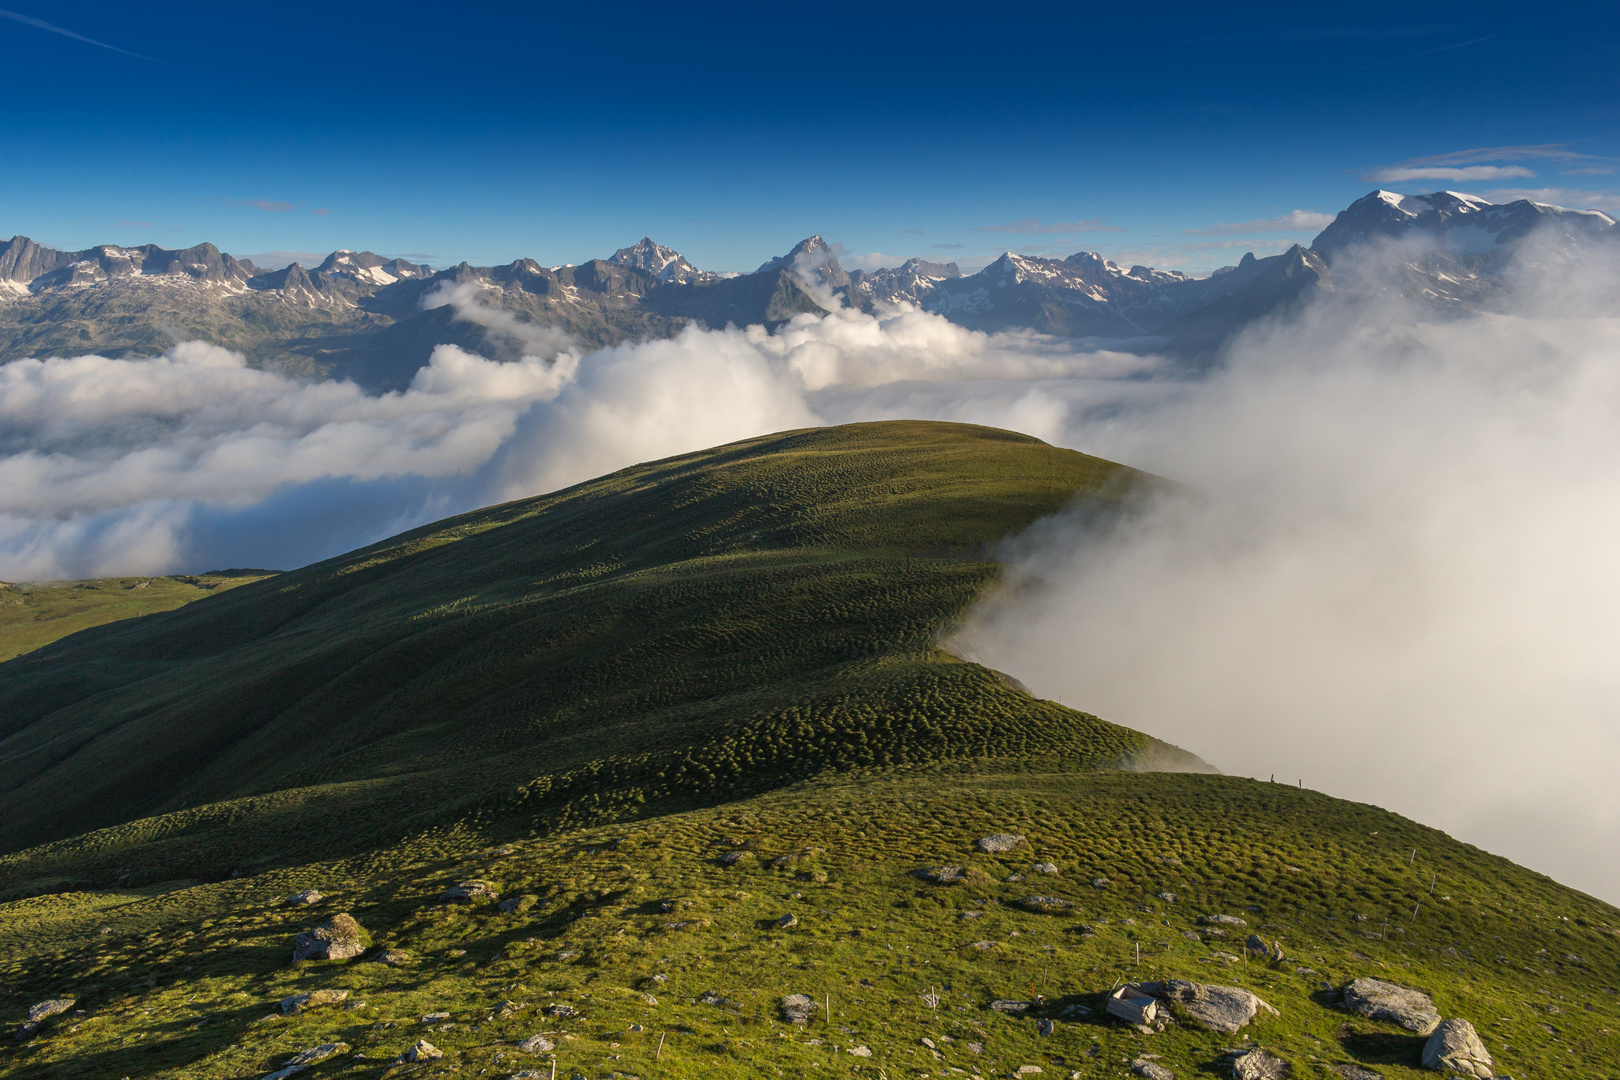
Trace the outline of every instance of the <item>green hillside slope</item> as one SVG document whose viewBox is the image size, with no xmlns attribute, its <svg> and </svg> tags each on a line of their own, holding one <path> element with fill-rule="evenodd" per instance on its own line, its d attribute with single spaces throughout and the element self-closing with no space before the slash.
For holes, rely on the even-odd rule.
<svg viewBox="0 0 1620 1080">
<path fill-rule="evenodd" d="M 1620 910 L 1391 813 L 1294 788 L 1196 772 L 1199 760 L 1140 734 L 1030 696 L 1001 675 L 942 653 L 934 642 L 996 576 L 993 541 L 1081 498 L 1104 512 L 1155 479 L 1018 435 L 957 425 L 896 423 L 785 433 L 627 470 L 576 488 L 451 519 L 340 558 L 162 613 L 84 631 L 0 666 L 0 1022 L 0 1075 L 28 1078 L 458 1077 L 676 1080 L 680 1078 L 1234 1075 L 1233 1055 L 1262 1047 L 1295 1077 L 1414 1080 L 1426 1038 L 1346 1009 L 1345 984 L 1367 975 L 1428 994 L 1440 1016 L 1471 1020 L 1503 1075 L 1620 1077 Z M 1271 1006 L 1238 1031 L 1210 1031 L 1182 1004 L 1144 1030 L 1105 1016 L 1105 994 L 1125 980 L 1170 980 L 1249 989 Z M 294 962 L 298 936 L 343 914 L 359 922 L 354 957 Z M 977 842 L 995 833 L 1019 838 L 997 854 Z M 803 1025 L 784 1013 L 784 996 L 802 995 Z"/>
<path fill-rule="evenodd" d="M 995 575 L 989 544 L 1078 498 L 1116 502 L 1145 478 L 1122 467 L 1009 433 L 956 425 L 885 423 L 787 433 L 631 469 L 555 494 L 468 514 L 174 612 L 88 631 L 0 666 L 0 845 L 9 850 L 111 828 L 67 845 L 62 856 L 97 882 L 126 867 L 125 845 L 143 843 L 136 879 L 213 875 L 374 847 L 416 829 L 477 814 L 557 823 L 623 814 L 648 805 L 693 805 L 781 785 L 829 767 L 1034 755 L 1092 768 L 1169 750 L 1123 728 L 1041 701 L 935 648 L 935 637 Z"/>
</svg>

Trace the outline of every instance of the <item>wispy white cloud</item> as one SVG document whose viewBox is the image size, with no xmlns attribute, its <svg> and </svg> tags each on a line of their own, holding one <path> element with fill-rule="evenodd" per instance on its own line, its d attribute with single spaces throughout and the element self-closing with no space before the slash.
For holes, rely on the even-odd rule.
<svg viewBox="0 0 1620 1080">
<path fill-rule="evenodd" d="M 1036 218 L 1021 219 L 1007 224 L 976 226 L 976 231 L 996 232 L 1029 235 L 1067 235 L 1094 232 L 1125 232 L 1125 228 L 1107 224 L 1106 219 L 1101 217 L 1070 222 L 1045 224 Z"/>
<path fill-rule="evenodd" d="M 1246 222 L 1218 224 L 1207 228 L 1182 230 L 1185 235 L 1206 236 L 1231 235 L 1242 235 L 1258 233 L 1292 231 L 1296 232 L 1319 231 L 1334 220 L 1334 214 L 1294 210 L 1277 217 Z"/>
<path fill-rule="evenodd" d="M 1557 187 L 1533 188 L 1502 188 L 1486 190 L 1482 195 L 1494 202 L 1507 202 L 1523 199 L 1577 209 L 1595 209 L 1607 212 L 1620 211 L 1620 197 L 1611 192 Z"/>
<path fill-rule="evenodd" d="M 0 8 L 0 19 L 5 19 L 72 39 L 84 43 L 150 62 L 157 63 L 153 58 L 102 42 L 95 40 L 40 19 Z"/>
<path fill-rule="evenodd" d="M 227 205 L 249 207 L 272 213 L 284 213 L 291 212 L 295 206 L 290 202 L 278 200 L 256 199 L 248 199 L 244 200 L 226 200 Z"/>
<path fill-rule="evenodd" d="M 1402 183 L 1414 181 L 1436 180 L 1454 182 L 1468 182 L 1535 177 L 1535 172 L 1522 166 L 1479 165 L 1455 167 L 1433 166 L 1400 166 L 1377 169 L 1363 175 L 1362 179 L 1373 183 Z"/>
</svg>

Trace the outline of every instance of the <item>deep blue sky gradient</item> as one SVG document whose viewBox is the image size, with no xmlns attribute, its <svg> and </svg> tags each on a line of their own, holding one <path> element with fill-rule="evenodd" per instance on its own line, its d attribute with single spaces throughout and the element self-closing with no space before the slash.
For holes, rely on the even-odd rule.
<svg viewBox="0 0 1620 1080">
<path fill-rule="evenodd" d="M 0 0 L 0 7 L 113 48 L 0 17 L 7 90 L 1 127 L 0 236 L 22 233 L 60 248 L 150 241 L 173 247 L 209 240 L 236 254 L 366 248 L 434 263 L 581 262 L 649 234 L 706 268 L 744 271 L 817 231 L 854 256 L 956 258 L 975 266 L 1004 249 L 1049 253 L 1098 250 L 1121 260 L 1199 271 L 1309 238 L 1316 228 L 1217 230 L 1299 211 L 1332 213 L 1371 189 L 1538 190 L 1565 204 L 1620 208 L 1617 60 L 1620 12 L 1614 5 L 1025 4 L 932 5 L 434 4 L 146 5 Z M 1465 164 L 1529 170 L 1533 177 L 1375 183 L 1374 169 L 1470 149 L 1555 145 L 1565 154 L 1478 154 Z"/>
</svg>

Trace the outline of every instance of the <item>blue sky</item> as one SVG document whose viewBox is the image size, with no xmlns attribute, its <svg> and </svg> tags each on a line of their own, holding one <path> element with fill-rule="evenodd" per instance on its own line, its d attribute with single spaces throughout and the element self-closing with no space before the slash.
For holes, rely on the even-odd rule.
<svg viewBox="0 0 1620 1080">
<path fill-rule="evenodd" d="M 644 5 L 146 5 L 0 0 L 0 49 L 8 59 L 0 236 L 21 233 L 57 247 L 152 242 L 175 248 L 207 240 L 237 254 L 365 248 L 433 263 L 582 262 L 649 234 L 708 269 L 747 270 L 813 232 L 841 245 L 851 266 L 914 256 L 979 265 L 1003 249 L 1065 254 L 1081 249 L 1194 273 L 1310 238 L 1327 215 L 1372 189 L 1537 193 L 1549 201 L 1619 210 L 1616 53 L 1620 16 L 1612 5 L 1268 5 L 1038 5 L 1007 2 L 969 6 Z"/>
</svg>

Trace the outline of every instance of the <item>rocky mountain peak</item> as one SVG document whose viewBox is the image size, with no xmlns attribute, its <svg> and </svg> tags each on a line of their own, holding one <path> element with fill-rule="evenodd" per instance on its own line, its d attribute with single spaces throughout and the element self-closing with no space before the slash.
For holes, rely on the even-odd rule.
<svg viewBox="0 0 1620 1080">
<path fill-rule="evenodd" d="M 641 270 L 664 282 L 687 283 L 709 279 L 714 276 L 697 269 L 679 252 L 654 242 L 650 237 L 644 237 L 639 242 L 629 247 L 619 249 L 606 261 L 614 265 Z"/>
</svg>

